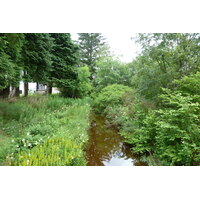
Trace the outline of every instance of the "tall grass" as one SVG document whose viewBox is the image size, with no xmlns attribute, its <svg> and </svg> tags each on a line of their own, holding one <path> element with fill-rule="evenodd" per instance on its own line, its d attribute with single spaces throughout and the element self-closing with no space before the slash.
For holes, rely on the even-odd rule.
<svg viewBox="0 0 200 200">
<path fill-rule="evenodd" d="M 23 98 L 13 103 L 3 102 L 0 103 L 1 112 L 0 115 L 3 121 L 0 125 L 9 137 L 14 140 L 7 152 L 9 155 L 8 161 L 13 165 L 25 165 L 25 163 L 36 165 L 65 165 L 67 162 L 53 162 L 53 161 L 49 162 L 49 156 L 54 160 L 56 155 L 60 158 L 60 154 L 54 154 L 48 156 L 48 162 L 45 161 L 46 164 L 39 162 L 36 158 L 41 159 L 37 156 L 34 157 L 34 161 L 29 163 L 25 158 L 29 159 L 25 155 L 33 154 L 37 154 L 47 147 L 46 152 L 52 152 L 52 149 L 56 146 L 60 146 L 49 139 L 54 138 L 60 138 L 60 141 L 65 140 L 72 143 L 71 148 L 72 155 L 74 151 L 72 147 L 74 145 L 78 145 L 80 151 L 82 152 L 80 160 L 76 162 L 68 162 L 74 165 L 85 165 L 84 158 L 83 148 L 88 138 L 87 134 L 88 124 L 89 126 L 88 118 L 90 109 L 89 100 L 87 99 L 67 99 L 56 96 L 47 97 L 39 95 L 26 98 Z M 64 145 L 62 142 L 57 143 L 61 145 L 60 149 Z M 2 158 L 2 160 L 5 159 L 6 152 Z M 18 159 L 23 157 L 23 159 Z"/>
</svg>

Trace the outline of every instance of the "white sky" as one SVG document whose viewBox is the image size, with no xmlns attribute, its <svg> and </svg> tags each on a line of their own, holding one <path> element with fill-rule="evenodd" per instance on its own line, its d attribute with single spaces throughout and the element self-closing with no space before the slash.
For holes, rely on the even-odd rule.
<svg viewBox="0 0 200 200">
<path fill-rule="evenodd" d="M 118 56 L 121 61 L 124 62 L 131 62 L 136 56 L 138 51 L 140 51 L 140 47 L 135 44 L 134 40 L 131 40 L 132 37 L 135 37 L 136 34 L 134 33 L 121 33 L 115 32 L 113 33 L 102 33 L 102 34 L 106 39 L 110 47 L 112 52 L 117 56 Z M 71 33 L 71 36 L 73 40 L 77 40 L 78 38 L 78 37 L 76 33 Z"/>
</svg>

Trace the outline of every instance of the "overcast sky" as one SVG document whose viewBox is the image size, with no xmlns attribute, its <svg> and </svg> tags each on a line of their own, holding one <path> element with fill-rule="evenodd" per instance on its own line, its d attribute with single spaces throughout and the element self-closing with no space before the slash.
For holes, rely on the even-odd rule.
<svg viewBox="0 0 200 200">
<path fill-rule="evenodd" d="M 138 51 L 140 51 L 140 49 L 131 38 L 136 36 L 135 35 L 137 34 L 133 33 L 121 33 L 115 32 L 113 33 L 102 33 L 105 37 L 108 43 L 111 48 L 111 51 L 113 51 L 115 55 L 119 56 L 120 60 L 123 62 L 131 62 L 136 56 Z M 75 33 L 71 33 L 71 36 L 73 40 L 77 40 L 78 38 L 77 34 Z"/>
</svg>

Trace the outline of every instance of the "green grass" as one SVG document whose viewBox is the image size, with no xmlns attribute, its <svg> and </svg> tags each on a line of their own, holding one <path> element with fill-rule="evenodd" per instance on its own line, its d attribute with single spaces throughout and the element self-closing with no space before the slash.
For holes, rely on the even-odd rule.
<svg viewBox="0 0 200 200">
<path fill-rule="evenodd" d="M 8 136 L 1 132 L 0 133 L 0 164 L 1 162 L 3 166 L 5 164 L 4 159 L 5 161 L 5 158 L 9 152 L 11 144 L 11 142 L 12 138 Z"/>
<path fill-rule="evenodd" d="M 7 135 L 7 142 L 4 146 L 0 148 L 0 152 L 3 152 L 0 157 L 1 158 L 0 162 L 2 163 L 6 161 L 11 165 L 85 165 L 86 163 L 83 150 L 88 138 L 87 130 L 89 125 L 89 119 L 90 105 L 88 99 L 67 99 L 56 96 L 47 97 L 39 95 L 26 98 L 22 98 L 15 102 L 10 103 L 1 101 L 0 106 L 2 108 L 0 115 L 2 119 L 2 123 L 0 125 Z M 46 160 L 39 161 L 45 148 L 45 152 L 49 152 Z M 60 151 L 56 153 L 52 150 L 60 144 Z M 68 154 L 63 148 L 68 145 L 69 149 Z M 66 155 L 69 155 L 74 158 L 78 158 L 74 160 L 66 159 L 71 157 Z M 30 162 L 29 156 L 31 153 L 33 160 Z M 77 147 L 79 150 L 75 151 L 73 147 Z M 12 139 L 14 142 L 10 143 Z"/>
</svg>

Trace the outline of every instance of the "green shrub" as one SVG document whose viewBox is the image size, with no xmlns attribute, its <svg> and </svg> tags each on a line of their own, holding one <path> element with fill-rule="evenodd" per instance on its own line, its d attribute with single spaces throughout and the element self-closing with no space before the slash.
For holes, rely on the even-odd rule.
<svg viewBox="0 0 200 200">
<path fill-rule="evenodd" d="M 133 90 L 127 86 L 116 84 L 112 84 L 114 85 L 110 85 L 101 90 L 101 91 L 95 99 L 94 102 L 94 107 L 96 112 L 103 113 L 107 113 L 109 108 L 109 107 L 113 107 L 122 105 L 123 103 L 122 99 L 125 94 L 130 92 Z"/>
<path fill-rule="evenodd" d="M 88 96 L 88 95 L 91 91 L 92 90 L 92 86 L 90 78 L 91 74 L 90 75 L 89 69 L 86 65 L 85 67 L 79 67 L 78 70 L 79 83 L 77 89 L 77 96 L 79 97 L 83 97 Z"/>
<path fill-rule="evenodd" d="M 137 111 L 135 114 L 134 120 L 132 124 L 133 130 L 131 131 L 122 131 L 121 134 L 126 138 L 127 142 L 133 145 L 133 151 L 136 153 L 153 155 L 163 165 L 200 165 L 200 94 L 199 90 L 200 86 L 199 77 L 199 73 L 192 76 L 185 77 L 181 80 L 176 82 L 177 86 L 175 90 L 164 89 L 161 96 L 162 102 L 162 108 L 155 110 L 151 110 L 146 113 L 142 111 Z"/>
<path fill-rule="evenodd" d="M 200 95 L 200 72 L 196 72 L 198 73 L 188 76 L 186 76 L 180 80 L 177 80 L 173 82 L 177 85 L 177 89 L 183 93 L 181 94 L 188 95 Z M 200 99 L 199 100 L 200 102 Z"/>
</svg>

